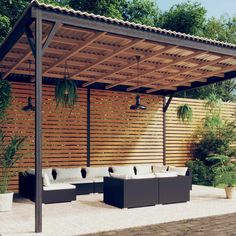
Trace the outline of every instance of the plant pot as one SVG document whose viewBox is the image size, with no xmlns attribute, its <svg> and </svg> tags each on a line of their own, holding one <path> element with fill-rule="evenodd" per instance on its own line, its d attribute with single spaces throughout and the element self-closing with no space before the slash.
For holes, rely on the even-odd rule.
<svg viewBox="0 0 236 236">
<path fill-rule="evenodd" d="M 0 212 L 6 211 L 10 211 L 12 208 L 13 196 L 13 192 L 9 192 L 11 193 L 6 193 L 0 194 Z"/>
<path fill-rule="evenodd" d="M 235 189 L 235 187 L 225 187 L 226 198 L 228 199 L 232 199 L 234 195 Z"/>
</svg>

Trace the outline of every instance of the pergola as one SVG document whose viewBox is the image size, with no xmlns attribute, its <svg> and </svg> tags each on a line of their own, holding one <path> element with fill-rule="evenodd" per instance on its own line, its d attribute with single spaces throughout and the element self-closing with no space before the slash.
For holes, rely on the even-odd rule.
<svg viewBox="0 0 236 236">
<path fill-rule="evenodd" d="M 67 62 L 70 78 L 76 80 L 78 87 L 87 88 L 88 94 L 91 88 L 93 89 L 134 92 L 138 89 L 142 94 L 150 93 L 163 96 L 164 100 L 163 113 L 163 159 L 165 163 L 165 115 L 174 93 L 233 78 L 236 76 L 236 45 L 157 28 L 91 14 L 43 4 L 33 1 L 25 11 L 0 48 L 0 65 L 1 79 L 24 81 L 28 80 L 26 75 L 30 75 L 29 80 L 35 75 L 35 93 L 36 97 L 35 128 L 35 159 L 36 179 L 35 232 L 42 232 L 42 164 L 41 160 L 42 152 L 41 148 L 42 144 L 42 120 L 41 116 L 42 100 L 42 83 L 52 83 L 56 80 L 64 77 L 65 62 Z M 140 76 L 138 81 L 136 67 L 136 56 L 140 56 Z M 28 65 L 29 60 L 36 62 L 30 69 Z M 169 95 L 169 99 L 166 103 L 165 96 Z"/>
</svg>

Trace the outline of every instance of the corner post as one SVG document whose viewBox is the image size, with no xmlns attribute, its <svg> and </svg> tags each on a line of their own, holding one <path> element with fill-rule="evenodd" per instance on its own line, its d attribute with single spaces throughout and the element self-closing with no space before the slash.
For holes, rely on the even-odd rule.
<svg viewBox="0 0 236 236">
<path fill-rule="evenodd" d="M 173 96 L 173 95 L 172 93 L 169 97 L 168 101 L 166 103 L 166 96 L 163 96 L 163 165 L 166 165 L 166 113 L 172 100 Z"/>
<path fill-rule="evenodd" d="M 167 97 L 163 96 L 163 165 L 166 165 L 166 112 L 165 108 L 166 104 L 166 98 Z"/>
<path fill-rule="evenodd" d="M 87 88 L 87 166 L 89 167 L 91 163 L 89 162 L 91 162 L 90 159 L 90 117 L 91 109 L 90 102 L 91 104 L 90 97 L 91 95 L 90 88 Z"/>
<path fill-rule="evenodd" d="M 36 80 L 35 85 L 35 102 L 36 106 L 35 119 L 35 170 L 36 180 L 35 203 L 35 232 L 38 233 L 42 232 L 42 20 L 41 11 L 37 10 L 36 13 L 36 21 L 35 26 L 36 24 L 35 35 L 35 76 Z"/>
</svg>

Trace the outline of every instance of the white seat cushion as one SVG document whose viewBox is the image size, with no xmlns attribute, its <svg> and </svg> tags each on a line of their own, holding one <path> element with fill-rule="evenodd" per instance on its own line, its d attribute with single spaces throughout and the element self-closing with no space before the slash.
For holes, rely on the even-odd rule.
<svg viewBox="0 0 236 236">
<path fill-rule="evenodd" d="M 93 179 L 85 179 L 87 178 L 80 179 L 76 178 L 74 179 L 69 179 L 57 180 L 57 183 L 61 183 L 74 184 L 83 184 L 92 183 L 94 182 Z"/>
<path fill-rule="evenodd" d="M 128 175 L 132 176 L 135 175 L 134 171 L 134 167 L 129 165 L 130 166 L 112 166 L 113 173 L 123 175 Z"/>
<path fill-rule="evenodd" d="M 168 171 L 169 173 L 169 171 L 173 171 L 177 173 L 177 175 L 184 176 L 185 176 L 188 169 L 188 167 L 181 167 L 169 166 Z"/>
<path fill-rule="evenodd" d="M 57 174 L 56 179 L 57 181 L 71 179 L 82 179 L 81 168 L 57 168 L 55 169 Z"/>
<path fill-rule="evenodd" d="M 155 174 L 151 173 L 147 174 L 145 174 L 133 176 L 133 179 L 140 179 L 151 178 L 155 178 L 156 177 Z"/>
<path fill-rule="evenodd" d="M 105 180 L 102 178 L 93 178 L 93 182 L 98 183 L 103 182 Z"/>
<path fill-rule="evenodd" d="M 135 174 L 140 175 L 151 174 L 152 172 L 152 165 L 150 164 L 142 164 L 140 165 L 135 165 L 135 167 L 137 171 L 137 173 Z"/>
<path fill-rule="evenodd" d="M 168 171 L 169 172 L 165 172 L 161 173 L 163 172 L 157 173 L 155 173 L 155 176 L 158 178 L 175 177 L 177 177 L 178 176 L 176 172 Z"/>
<path fill-rule="evenodd" d="M 43 168 L 42 171 L 42 177 L 44 173 L 47 174 L 48 177 L 50 181 L 53 181 L 54 179 L 52 175 L 52 168 Z M 35 169 L 30 169 L 26 172 L 29 174 L 35 175 Z"/>
<path fill-rule="evenodd" d="M 86 178 L 93 178 L 100 177 L 109 176 L 109 174 L 108 167 L 87 167 L 85 168 L 86 172 Z"/>
<path fill-rule="evenodd" d="M 153 173 L 155 173 L 166 172 L 168 167 L 168 166 L 161 164 L 157 164 L 153 165 Z"/>
<path fill-rule="evenodd" d="M 129 179 L 131 179 L 135 176 L 134 175 L 120 174 L 114 173 L 110 173 L 110 175 L 112 178 L 123 179 L 127 179 L 125 180 Z"/>
<path fill-rule="evenodd" d="M 61 190 L 70 189 L 75 189 L 75 186 L 70 184 L 62 183 L 52 183 L 54 184 L 50 184 L 50 186 L 46 187 L 45 185 L 43 188 L 44 191 Z"/>
<path fill-rule="evenodd" d="M 48 175 L 45 173 L 43 173 L 43 186 L 48 187 L 50 186 L 50 181 Z"/>
</svg>

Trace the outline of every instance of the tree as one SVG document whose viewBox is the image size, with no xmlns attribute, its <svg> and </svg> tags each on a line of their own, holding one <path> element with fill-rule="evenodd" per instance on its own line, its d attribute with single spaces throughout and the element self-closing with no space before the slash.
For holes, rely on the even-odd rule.
<svg viewBox="0 0 236 236">
<path fill-rule="evenodd" d="M 217 19 L 214 17 L 208 19 L 203 28 L 203 30 L 202 35 L 209 38 L 232 43 L 236 43 L 236 17 L 230 18 L 226 16 L 223 16 L 219 18 L 221 19 Z"/>
<path fill-rule="evenodd" d="M 69 3 L 70 7 L 71 7 L 76 10 L 86 11 L 87 12 L 105 16 L 110 17 L 121 19 L 123 18 L 122 15 L 122 11 L 126 2 L 125 0 L 96 0 L 92 1 L 84 0 L 77 1 L 79 0 L 70 0 Z"/>
<path fill-rule="evenodd" d="M 165 12 L 162 16 L 162 25 L 161 23 L 162 28 L 163 28 L 180 32 L 190 34 L 199 34 L 199 32 L 203 27 L 203 25 L 206 20 L 206 9 L 199 3 L 193 3 L 188 1 L 188 2 L 177 4 L 171 7 L 169 11 Z"/>
<path fill-rule="evenodd" d="M 8 33 L 10 29 L 10 21 L 9 17 L 0 15 L 0 42 L 2 42 Z"/>
<path fill-rule="evenodd" d="M 235 94 L 236 88 L 236 81 L 233 79 L 222 82 L 219 82 L 215 84 L 210 85 L 201 87 L 187 91 L 181 92 L 176 95 L 178 97 L 183 97 L 197 99 L 204 99 L 208 98 L 209 94 L 215 93 L 213 94 L 215 94 L 225 102 L 232 101 L 236 101 L 236 92 Z"/>
<path fill-rule="evenodd" d="M 124 10 L 123 15 L 124 20 L 126 20 L 132 22 L 143 24 L 153 26 L 157 25 L 160 17 L 160 11 L 158 7 L 154 1 L 152 0 L 132 0 L 127 2 L 126 7 Z"/>
</svg>

